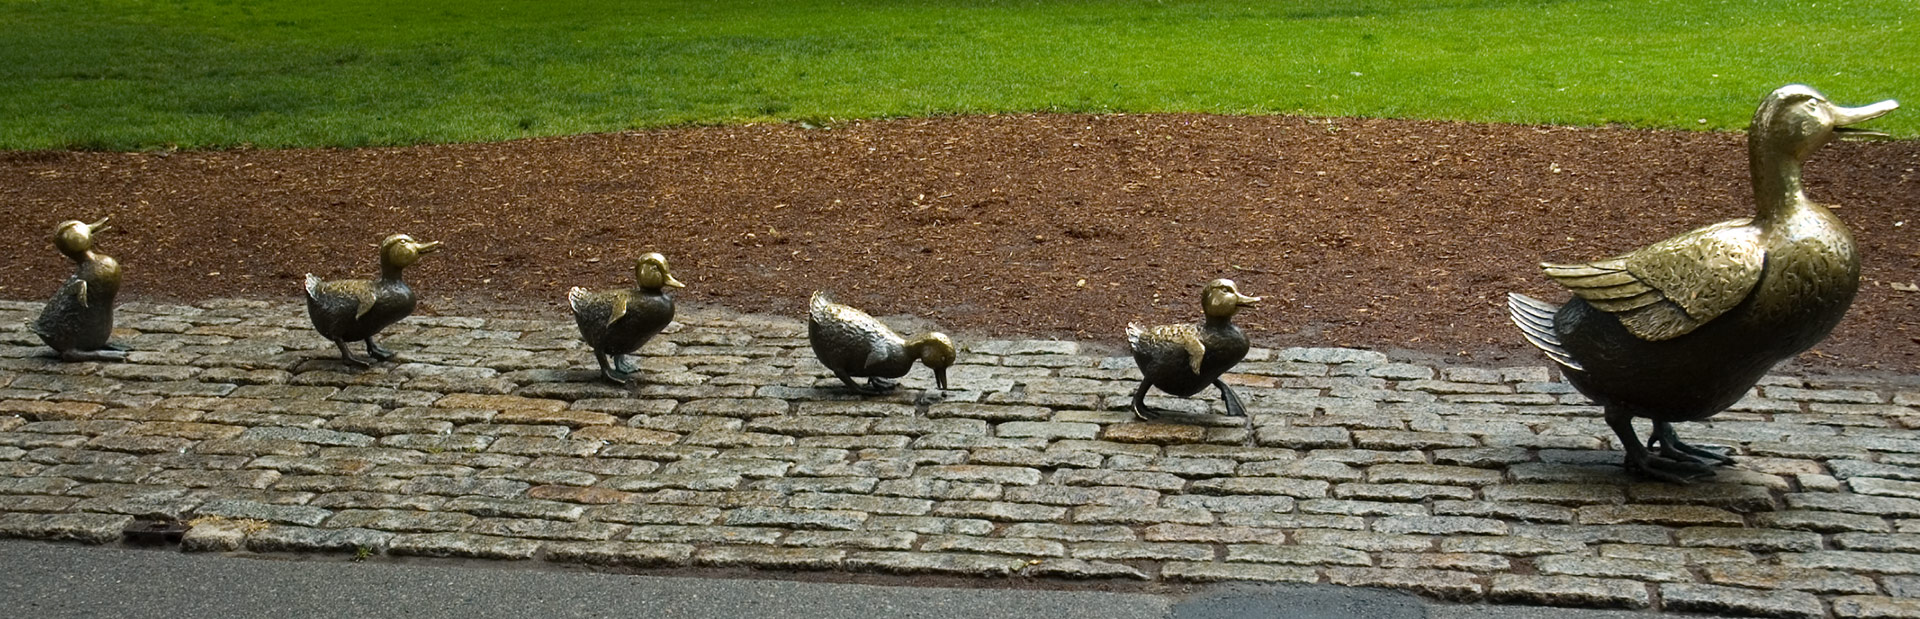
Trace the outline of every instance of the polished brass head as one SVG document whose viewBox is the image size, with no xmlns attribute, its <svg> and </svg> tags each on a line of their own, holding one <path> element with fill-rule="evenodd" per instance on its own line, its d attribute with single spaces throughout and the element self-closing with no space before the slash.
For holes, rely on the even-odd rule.
<svg viewBox="0 0 1920 619">
<path fill-rule="evenodd" d="M 957 358 L 957 353 L 953 341 L 945 334 L 938 332 L 929 332 L 919 336 L 908 342 L 907 347 L 910 353 L 915 354 L 935 375 L 937 385 L 942 390 L 948 389 L 946 370 L 954 364 Z"/>
<path fill-rule="evenodd" d="M 1255 307 L 1261 298 L 1248 296 L 1240 294 L 1233 280 L 1221 278 L 1208 282 L 1203 293 L 1203 311 L 1208 318 L 1228 318 L 1234 315 L 1241 307 Z"/>
<path fill-rule="evenodd" d="M 1834 105 L 1822 94 L 1807 85 L 1791 84 L 1777 89 L 1764 99 L 1756 112 L 1749 129 L 1749 140 L 1752 148 L 1763 148 L 1792 156 L 1795 160 L 1804 161 L 1821 146 L 1829 142 L 1839 133 L 1874 135 L 1879 132 L 1852 129 L 1848 126 L 1881 116 L 1897 108 L 1898 102 L 1891 100 L 1851 108 Z"/>
<path fill-rule="evenodd" d="M 683 288 L 684 284 L 674 278 L 670 271 L 667 259 L 661 253 L 648 253 L 641 256 L 636 262 L 635 271 L 637 282 L 641 288 L 649 290 L 657 290 L 663 287 Z"/>
<path fill-rule="evenodd" d="M 97 222 L 90 224 L 75 220 L 64 221 L 57 225 L 54 237 L 54 243 L 57 249 L 67 256 L 78 258 L 93 248 L 93 234 L 106 230 L 109 217 L 104 217 Z"/>
<path fill-rule="evenodd" d="M 384 269 L 400 269 L 410 266 L 418 261 L 420 256 L 437 251 L 441 246 L 440 242 L 419 243 L 407 234 L 394 234 L 384 239 L 381 245 L 381 262 Z"/>
</svg>

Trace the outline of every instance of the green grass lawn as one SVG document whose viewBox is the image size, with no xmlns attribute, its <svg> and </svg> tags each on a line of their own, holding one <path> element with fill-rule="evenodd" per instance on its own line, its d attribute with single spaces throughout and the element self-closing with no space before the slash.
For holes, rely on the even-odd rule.
<svg viewBox="0 0 1920 619">
<path fill-rule="evenodd" d="M 1920 8 L 1912 0 L 1802 1 L 1772 0 L 1194 0 L 1188 1 L 684 0 L 0 0 L 0 149 L 359 145 L 494 140 L 668 125 L 1026 111 L 1284 113 L 1726 129 L 1743 128 L 1760 96 L 1785 82 L 1808 82 L 1845 104 L 1920 96 Z M 1920 136 L 1920 111 L 1904 111 L 1874 124 L 1899 136 Z"/>
</svg>

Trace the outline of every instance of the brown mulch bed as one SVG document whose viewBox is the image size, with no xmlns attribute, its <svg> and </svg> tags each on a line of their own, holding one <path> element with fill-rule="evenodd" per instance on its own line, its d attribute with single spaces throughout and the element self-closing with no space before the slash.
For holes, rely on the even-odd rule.
<svg viewBox="0 0 1920 619">
<path fill-rule="evenodd" d="M 369 276 L 380 237 L 400 231 L 449 246 L 407 273 L 431 313 L 476 314 L 501 306 L 561 315 L 568 287 L 624 285 L 639 252 L 662 251 L 688 286 L 679 298 L 746 311 L 801 315 L 810 290 L 823 288 L 876 314 L 917 313 L 961 334 L 1056 336 L 1120 343 L 1125 323 L 1197 320 L 1199 283 L 1226 276 L 1270 302 L 1237 320 L 1262 344 L 1355 346 L 1488 363 L 1542 363 L 1507 322 L 1503 297 L 1509 290 L 1562 300 L 1534 263 L 1607 257 L 1700 225 L 1752 213 L 1743 135 L 1358 119 L 1181 115 L 1019 115 L 854 122 L 825 129 L 778 125 L 694 128 L 482 144 L 396 148 L 152 153 L 0 152 L 0 235 L 1 297 L 43 300 L 72 269 L 47 241 L 57 220 L 114 216 L 100 246 L 128 267 L 127 299 L 186 301 L 219 296 L 298 297 L 303 274 Z M 1799 361 L 1806 368 L 1920 372 L 1916 293 L 1892 287 L 1920 281 L 1920 141 L 1831 144 L 1808 166 L 1809 192 L 1849 221 L 1866 255 L 1862 293 L 1835 335 Z"/>
</svg>

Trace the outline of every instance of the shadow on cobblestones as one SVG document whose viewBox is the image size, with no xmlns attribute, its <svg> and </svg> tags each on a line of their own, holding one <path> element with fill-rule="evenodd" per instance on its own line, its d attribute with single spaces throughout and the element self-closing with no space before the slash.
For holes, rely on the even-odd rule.
<svg viewBox="0 0 1920 619">
<path fill-rule="evenodd" d="M 1130 362 L 1059 341 L 964 341 L 951 392 L 935 398 L 923 368 L 890 397 L 854 399 L 811 356 L 798 320 L 695 311 L 644 351 L 639 387 L 604 386 L 569 321 L 416 316 L 389 331 L 400 362 L 360 373 L 343 368 L 294 303 L 217 301 L 194 307 L 127 304 L 120 315 L 132 362 L 60 364 L 46 358 L 24 324 L 37 304 L 0 303 L 0 537 L 111 543 L 134 521 L 191 520 L 183 550 L 542 561 L 607 569 L 710 568 L 933 576 L 1066 583 L 1263 581 L 1381 587 L 1443 600 L 1812 617 L 1920 615 L 1920 442 L 1911 436 L 1920 392 L 1904 379 L 1772 376 L 1731 411 L 1687 430 L 1690 438 L 1733 447 L 1743 464 L 1695 487 L 1635 483 L 1623 476 L 1605 424 L 1546 367 L 1431 367 L 1354 349 L 1256 349 L 1229 379 L 1246 398 L 1252 424 L 1206 415 L 1215 400 L 1150 399 L 1204 424 L 1140 423 L 1126 411 L 1136 373 Z"/>
</svg>

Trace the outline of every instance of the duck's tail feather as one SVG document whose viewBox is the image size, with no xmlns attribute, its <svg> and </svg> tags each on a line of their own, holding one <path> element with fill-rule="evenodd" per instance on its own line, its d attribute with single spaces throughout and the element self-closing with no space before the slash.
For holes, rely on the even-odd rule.
<svg viewBox="0 0 1920 619">
<path fill-rule="evenodd" d="M 310 273 L 305 276 L 304 284 L 305 290 L 309 299 L 317 298 L 318 290 L 322 282 L 322 278 Z"/>
<path fill-rule="evenodd" d="M 1529 342 L 1544 352 L 1555 362 L 1570 369 L 1579 370 L 1584 369 L 1563 346 L 1554 328 L 1554 318 L 1560 307 L 1519 293 L 1509 293 L 1508 304 L 1510 318 Z"/>
<path fill-rule="evenodd" d="M 584 287 L 572 287 L 569 291 L 568 296 L 570 309 L 575 313 L 578 314 L 583 306 L 588 302 L 591 296 L 591 291 Z"/>
<path fill-rule="evenodd" d="M 829 292 L 822 291 L 814 291 L 810 297 L 809 302 L 809 314 L 810 318 L 817 321 L 822 320 L 826 317 L 831 314 L 831 307 L 834 303 Z"/>
</svg>

